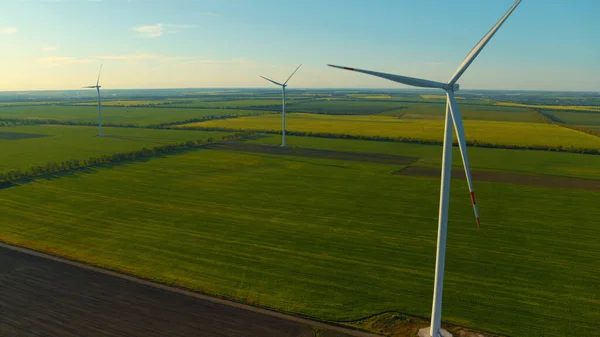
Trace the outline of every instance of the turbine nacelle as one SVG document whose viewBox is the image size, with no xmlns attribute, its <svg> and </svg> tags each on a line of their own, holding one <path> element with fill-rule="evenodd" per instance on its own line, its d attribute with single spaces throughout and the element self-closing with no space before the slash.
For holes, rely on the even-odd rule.
<svg viewBox="0 0 600 337">
<path fill-rule="evenodd" d="M 454 92 L 459 91 L 459 86 L 460 88 L 459 84 L 455 83 L 456 84 L 447 84 L 447 87 L 444 89 L 447 91 L 452 91 Z"/>
</svg>

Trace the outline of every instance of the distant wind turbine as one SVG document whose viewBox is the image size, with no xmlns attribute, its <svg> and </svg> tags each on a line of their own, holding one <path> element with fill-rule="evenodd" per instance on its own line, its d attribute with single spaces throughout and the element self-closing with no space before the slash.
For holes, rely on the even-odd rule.
<svg viewBox="0 0 600 337">
<path fill-rule="evenodd" d="M 442 164 L 437 249 L 431 324 L 430 328 L 419 331 L 419 336 L 433 337 L 444 336 L 449 336 L 449 333 L 441 329 L 441 318 L 443 286 L 447 229 L 452 158 L 452 142 L 453 138 L 452 129 L 452 123 L 457 136 L 473 207 L 478 228 L 480 227 L 480 221 L 476 204 L 466 149 L 466 143 L 464 129 L 461 114 L 455 99 L 454 92 L 459 90 L 458 80 L 497 31 L 519 4 L 522 0 L 517 0 L 506 13 L 479 42 L 471 51 L 447 83 L 371 71 L 332 65 L 328 66 L 368 74 L 411 86 L 429 88 L 436 88 L 444 90 L 447 96 Z"/>
<path fill-rule="evenodd" d="M 286 135 L 286 121 L 285 108 L 286 90 L 287 84 L 288 82 L 299 68 L 303 65 L 301 63 L 296 69 L 283 84 L 277 82 L 263 76 L 259 76 L 266 80 L 271 82 L 282 87 L 282 145 L 280 146 L 285 147 L 286 145 L 285 137 Z"/>
<path fill-rule="evenodd" d="M 95 88 L 97 91 L 98 111 L 99 131 L 99 136 L 103 138 L 102 125 L 101 107 L 100 90 L 101 86 L 99 84 L 99 80 L 102 68 L 101 64 L 98 76 L 96 85 L 94 86 L 85 86 L 82 88 Z"/>
</svg>

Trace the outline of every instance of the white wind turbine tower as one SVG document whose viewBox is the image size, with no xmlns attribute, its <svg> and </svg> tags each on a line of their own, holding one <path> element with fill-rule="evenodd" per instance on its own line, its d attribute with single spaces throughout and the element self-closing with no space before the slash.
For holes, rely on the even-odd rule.
<svg viewBox="0 0 600 337">
<path fill-rule="evenodd" d="M 98 76 L 96 85 L 92 86 L 85 86 L 82 88 L 94 88 L 97 90 L 98 110 L 99 131 L 99 136 L 101 137 L 103 136 L 102 127 L 101 105 L 100 94 L 100 90 L 101 86 L 99 86 L 99 82 L 100 74 L 102 69 L 102 65 L 101 65 Z"/>
<path fill-rule="evenodd" d="M 290 80 L 295 73 L 302 65 L 301 63 L 296 69 L 283 84 L 277 82 L 263 76 L 258 75 L 266 80 L 271 82 L 282 87 L 282 145 L 280 146 L 285 147 L 286 145 L 285 137 L 286 135 L 286 124 L 285 107 L 286 89 L 288 81 Z"/>
<path fill-rule="evenodd" d="M 434 337 L 451 335 L 441 328 L 441 318 L 443 287 L 445 256 L 450 188 L 452 157 L 452 142 L 453 138 L 452 129 L 453 124 L 457 137 L 476 219 L 479 228 L 480 222 L 475 199 L 467 154 L 464 129 L 461 114 L 453 93 L 459 89 L 457 81 L 522 0 L 517 0 L 506 13 L 479 42 L 471 51 L 447 83 L 371 71 L 332 65 L 332 67 L 354 71 L 372 75 L 415 87 L 436 88 L 444 90 L 447 97 L 442 165 L 437 247 L 435 277 L 432 309 L 431 328 L 419 330 L 419 336 Z"/>
</svg>

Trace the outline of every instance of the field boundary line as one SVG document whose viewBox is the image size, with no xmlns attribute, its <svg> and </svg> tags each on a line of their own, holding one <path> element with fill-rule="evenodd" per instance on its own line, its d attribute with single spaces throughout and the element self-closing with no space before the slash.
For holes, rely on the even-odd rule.
<svg viewBox="0 0 600 337">
<path fill-rule="evenodd" d="M 25 254 L 61 263 L 117 278 L 129 281 L 137 284 L 151 287 L 206 301 L 270 316 L 311 326 L 335 331 L 358 337 L 382 337 L 379 335 L 364 331 L 347 328 L 336 324 L 317 320 L 303 316 L 286 313 L 270 309 L 250 305 L 223 298 L 208 295 L 183 288 L 168 285 L 159 283 L 143 278 L 99 267 L 82 262 L 32 249 L 7 243 L 0 240 L 0 247 Z"/>
</svg>

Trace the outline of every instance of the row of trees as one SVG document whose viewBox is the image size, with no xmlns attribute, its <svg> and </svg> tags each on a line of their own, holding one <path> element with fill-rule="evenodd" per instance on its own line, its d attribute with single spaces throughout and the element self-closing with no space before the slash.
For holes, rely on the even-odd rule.
<svg viewBox="0 0 600 337">
<path fill-rule="evenodd" d="M 179 125 L 183 125 L 193 123 L 203 122 L 212 120 L 225 119 L 229 119 L 250 116 L 254 116 L 259 114 L 229 114 L 227 115 L 217 115 L 203 116 L 198 118 L 194 118 L 180 121 L 168 122 L 153 124 L 148 125 L 145 127 L 156 129 L 168 128 L 172 126 Z"/>
<path fill-rule="evenodd" d="M 49 119 L 18 119 L 4 118 L 0 120 L 0 126 L 12 126 L 35 125 L 56 125 L 79 126 L 98 126 L 98 122 L 84 122 L 68 121 Z M 103 122 L 103 126 L 112 127 L 137 128 L 143 127 L 136 124 L 126 123 L 107 123 Z"/>
<path fill-rule="evenodd" d="M 168 128 L 175 125 L 180 125 L 192 123 L 203 122 L 212 120 L 236 118 L 250 116 L 255 116 L 260 114 L 228 114 L 224 115 L 211 115 L 179 121 L 160 123 L 150 124 L 145 126 L 141 126 L 137 124 L 125 123 L 110 123 L 103 122 L 103 126 L 108 127 L 139 128 L 146 128 L 157 129 Z M 98 122 L 83 122 L 69 121 L 50 119 L 24 119 L 4 118 L 0 120 L 0 126 L 11 126 L 34 125 L 56 125 L 79 126 L 97 126 Z"/>
<path fill-rule="evenodd" d="M 299 136 L 338 139 L 366 140 L 370 141 L 397 142 L 430 145 L 443 145 L 442 141 L 405 137 L 371 136 L 364 136 L 335 133 L 292 131 L 286 131 L 286 134 L 292 136 Z M 489 148 L 524 150 L 551 151 L 560 152 L 580 153 L 585 154 L 600 155 L 600 149 L 588 148 L 580 148 L 569 146 L 528 145 L 521 145 L 499 144 L 483 142 L 475 140 L 467 141 L 467 146 Z M 214 127 L 208 128 L 202 127 L 190 127 L 189 129 L 208 131 L 219 131 L 240 132 L 245 130 L 239 129 L 220 128 Z M 253 130 L 258 133 L 281 134 L 281 131 L 267 130 Z M 458 146 L 457 141 L 452 144 Z"/>
<path fill-rule="evenodd" d="M 26 170 L 18 169 L 14 169 L 7 172 L 0 172 L 0 187 L 9 185 L 13 182 L 20 180 L 33 178 L 45 175 L 58 173 L 101 165 L 112 164 L 127 161 L 131 161 L 160 155 L 177 153 L 183 150 L 207 145 L 214 142 L 214 138 L 210 137 L 206 139 L 194 140 L 158 146 L 150 148 L 144 148 L 134 151 L 93 157 L 83 160 L 69 160 L 58 162 L 49 162 L 44 165 L 36 165 Z M 245 138 L 255 135 L 251 132 L 241 132 L 223 136 L 221 140 L 229 140 Z"/>
</svg>

